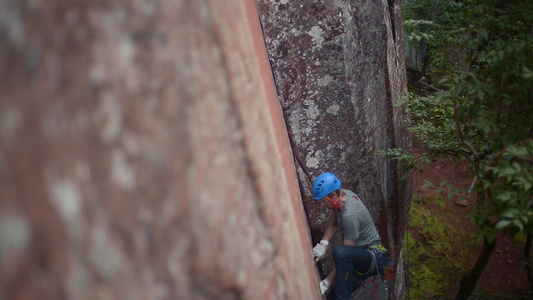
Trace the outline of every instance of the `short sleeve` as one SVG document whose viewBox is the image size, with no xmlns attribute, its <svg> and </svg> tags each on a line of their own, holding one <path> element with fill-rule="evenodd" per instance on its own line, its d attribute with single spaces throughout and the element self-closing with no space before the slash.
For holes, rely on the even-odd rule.
<svg viewBox="0 0 533 300">
<path fill-rule="evenodd" d="M 359 233 L 360 223 L 359 219 L 356 216 L 352 215 L 351 216 L 347 216 L 343 218 L 342 224 L 344 233 L 344 239 L 350 239 L 357 240 L 359 237 Z"/>
</svg>

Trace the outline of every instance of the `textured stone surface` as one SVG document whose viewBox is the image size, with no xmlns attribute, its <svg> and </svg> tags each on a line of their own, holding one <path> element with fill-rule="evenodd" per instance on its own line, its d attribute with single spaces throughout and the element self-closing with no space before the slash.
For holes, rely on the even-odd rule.
<svg viewBox="0 0 533 300">
<path fill-rule="evenodd" d="M 314 205 L 311 193 L 311 183 L 316 176 L 325 171 L 335 172 L 343 182 L 343 186 L 354 191 L 360 195 L 374 218 L 384 243 L 389 249 L 392 256 L 398 261 L 401 256 L 401 245 L 410 199 L 410 178 L 400 184 L 398 180 L 405 174 L 395 163 L 374 155 L 376 150 L 398 147 L 407 148 L 411 142 L 402 121 L 407 117 L 403 107 L 396 107 L 406 89 L 406 76 L 403 54 L 404 48 L 399 1 L 331 0 L 259 0 L 259 8 L 266 43 L 275 80 L 291 141 L 307 214 L 314 242 L 320 241 L 327 221 L 327 213 Z M 402 286 L 398 285 L 402 277 L 401 268 L 397 268 L 397 274 L 392 297 L 402 298 Z M 327 272 L 331 266 L 330 260 L 324 267 Z"/>
<path fill-rule="evenodd" d="M 12 1 L 0 1 L 0 178 L 0 299 L 319 299 L 318 275 L 310 258 L 310 236 L 304 213 L 291 151 L 262 36 L 255 1 L 201 0 L 72 1 L 54 0 Z"/>
</svg>

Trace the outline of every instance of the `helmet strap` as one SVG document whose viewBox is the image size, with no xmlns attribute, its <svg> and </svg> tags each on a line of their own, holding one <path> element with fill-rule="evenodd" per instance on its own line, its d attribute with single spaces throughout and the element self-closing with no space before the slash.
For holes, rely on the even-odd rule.
<svg viewBox="0 0 533 300">
<path fill-rule="evenodd" d="M 340 197 L 338 197 L 337 201 L 334 202 L 329 196 L 324 197 L 333 204 L 336 211 L 338 211 L 338 203 L 340 199 Z"/>
</svg>

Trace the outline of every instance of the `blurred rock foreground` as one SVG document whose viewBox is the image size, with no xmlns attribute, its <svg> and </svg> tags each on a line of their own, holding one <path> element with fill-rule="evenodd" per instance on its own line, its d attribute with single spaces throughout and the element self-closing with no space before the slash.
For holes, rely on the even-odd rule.
<svg viewBox="0 0 533 300">
<path fill-rule="evenodd" d="M 307 188 L 313 177 L 338 163 L 341 179 L 365 198 L 393 255 L 401 262 L 400 246 L 408 203 L 403 187 L 395 183 L 401 171 L 393 164 L 373 156 L 371 151 L 407 143 L 398 122 L 405 116 L 391 105 L 405 89 L 400 32 L 395 3 L 367 2 L 363 6 L 381 11 L 374 29 L 362 30 L 356 11 L 357 1 L 147 0 L 126 1 L 0 0 L 0 215 L 0 300 L 32 299 L 321 299 L 318 287 L 319 275 L 309 252 L 323 225 L 324 212 L 313 211 Z M 308 49 L 315 59 L 301 58 L 295 49 L 312 42 L 363 59 L 366 63 L 345 65 L 342 61 L 313 75 L 307 64 L 338 59 L 344 55 Z M 300 3 L 321 8 L 293 38 L 287 33 L 294 31 L 287 19 L 295 16 L 274 13 Z M 332 153 L 320 136 L 334 127 L 348 144 L 334 143 Z M 402 298 L 401 268 L 397 268 L 393 297 Z M 330 13 L 342 13 L 337 22 L 335 18 L 317 19 Z M 319 96 L 318 86 L 330 86 L 330 91 Z M 343 127 L 337 121 L 350 119 L 350 111 L 354 121 Z M 361 33 L 348 42 L 343 33 Z M 372 40 L 377 48 L 364 48 Z M 274 29 L 287 32 L 279 37 Z M 358 190 L 357 183 L 370 185 Z"/>
</svg>

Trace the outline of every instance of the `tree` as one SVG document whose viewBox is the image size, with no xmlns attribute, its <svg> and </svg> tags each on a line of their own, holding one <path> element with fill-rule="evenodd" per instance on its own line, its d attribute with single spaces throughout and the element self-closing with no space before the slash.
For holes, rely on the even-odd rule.
<svg viewBox="0 0 533 300">
<path fill-rule="evenodd" d="M 457 49 L 454 45 L 456 41 L 464 36 L 462 29 L 474 24 L 472 19 L 463 17 L 464 4 L 459 2 L 439 0 L 407 0 L 404 5 L 404 27 L 407 34 L 407 41 L 412 45 L 426 53 L 421 71 L 423 77 L 429 73 L 438 72 L 448 73 L 451 69 L 461 67 L 457 65 L 464 59 L 459 59 L 466 54 Z M 426 80 L 431 79 L 428 76 Z"/>
<path fill-rule="evenodd" d="M 440 64 L 433 63 L 430 69 L 445 68 L 446 72 L 430 73 L 424 75 L 439 77 L 438 84 L 421 94 L 410 97 L 408 106 L 413 116 L 411 129 L 430 151 L 430 156 L 453 155 L 468 161 L 472 175 L 475 204 L 470 215 L 473 222 L 478 226 L 483 245 L 475 266 L 464 274 L 456 299 L 467 299 L 471 294 L 495 246 L 495 238 L 500 233 L 513 235 L 520 231 L 528 232 L 526 251 L 531 245 L 531 230 L 533 226 L 533 75 L 533 3 L 529 1 L 503 1 L 497 0 L 452 2 L 443 0 L 410 0 L 406 7 L 406 31 L 409 36 L 420 36 L 420 25 L 426 23 L 424 39 L 431 48 L 432 61 Z M 433 3 L 433 19 L 409 19 L 410 16 L 421 16 L 421 9 L 417 8 L 420 3 Z M 443 183 L 439 189 L 448 191 L 452 195 L 459 193 L 458 189 Z M 458 27 L 447 29 L 449 33 L 441 33 L 438 40 L 434 33 L 444 25 Z M 529 257 L 526 257 L 526 267 L 532 290 L 533 281 Z M 437 17 L 450 14 L 447 24 Z"/>
</svg>

